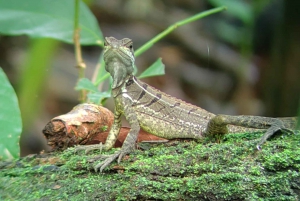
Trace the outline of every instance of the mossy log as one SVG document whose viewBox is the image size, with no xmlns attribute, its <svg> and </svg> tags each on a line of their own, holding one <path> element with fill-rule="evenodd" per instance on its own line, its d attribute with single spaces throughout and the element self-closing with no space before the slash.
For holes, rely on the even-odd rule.
<svg viewBox="0 0 300 201">
<path fill-rule="evenodd" d="M 214 143 L 205 138 L 200 141 L 189 140 L 173 141 L 161 144 L 140 144 L 138 149 L 124 158 L 120 164 L 114 163 L 102 173 L 95 172 L 87 159 L 99 153 L 86 154 L 82 153 L 75 153 L 72 148 L 63 151 L 29 156 L 10 162 L 0 161 L 0 200 L 300 200 L 300 194 L 300 134 L 298 130 L 295 135 L 278 135 L 265 143 L 262 150 L 258 151 L 255 146 L 262 133 L 227 134 L 221 143 Z"/>
</svg>

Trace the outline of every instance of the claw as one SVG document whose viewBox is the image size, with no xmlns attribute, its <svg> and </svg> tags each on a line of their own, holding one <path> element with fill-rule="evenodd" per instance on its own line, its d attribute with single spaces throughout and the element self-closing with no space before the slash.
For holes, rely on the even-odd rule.
<svg viewBox="0 0 300 201">
<path fill-rule="evenodd" d="M 257 150 L 261 151 L 262 150 L 260 145 L 258 145 L 256 146 Z"/>
<path fill-rule="evenodd" d="M 121 159 L 128 153 L 125 151 L 120 150 L 110 155 L 104 155 L 100 154 L 96 156 L 89 159 L 88 162 L 93 162 L 104 159 L 105 160 L 95 165 L 94 168 L 94 169 L 96 173 L 99 169 L 99 172 L 102 172 L 104 168 L 105 168 L 111 164 L 114 160 L 118 158 L 118 163 L 120 163 Z M 106 148 L 105 147 L 101 142 L 100 144 L 94 145 L 88 145 L 76 146 L 75 148 L 75 152 L 82 151 L 80 150 L 85 150 L 85 154 L 93 150 L 100 150 L 100 153 L 103 151 L 101 150 Z"/>
<path fill-rule="evenodd" d="M 109 165 L 118 157 L 119 157 L 122 152 L 121 151 L 117 151 L 117 152 L 111 155 L 107 156 L 107 158 L 103 161 L 102 162 L 95 165 L 94 168 L 94 169 L 96 173 L 99 168 L 99 172 L 102 172 L 104 168 L 105 168 Z"/>
<path fill-rule="evenodd" d="M 94 168 L 94 169 L 96 173 L 99 169 L 99 172 L 101 172 L 115 160 L 118 158 L 117 162 L 120 163 L 122 158 L 128 153 L 126 152 L 125 152 L 121 150 L 119 151 L 118 151 L 113 154 L 109 155 L 104 155 L 106 156 L 101 155 L 97 156 L 97 159 L 102 158 L 100 159 L 106 158 L 105 160 L 95 165 Z"/>
</svg>

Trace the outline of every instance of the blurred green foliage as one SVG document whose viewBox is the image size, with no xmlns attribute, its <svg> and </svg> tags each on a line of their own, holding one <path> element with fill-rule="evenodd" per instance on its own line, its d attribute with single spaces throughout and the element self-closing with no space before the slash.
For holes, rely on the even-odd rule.
<svg viewBox="0 0 300 201">
<path fill-rule="evenodd" d="M 22 120 L 25 127 L 24 130 L 32 122 L 40 107 L 42 102 L 42 95 L 45 83 L 47 79 L 49 71 L 51 68 L 51 61 L 59 44 L 59 42 L 55 40 L 47 38 L 41 38 L 37 39 L 31 39 L 28 52 L 27 51 L 26 59 L 22 65 L 23 72 L 18 83 L 18 97 L 22 114 Z"/>
<path fill-rule="evenodd" d="M 36 114 L 39 109 L 39 105 L 43 102 L 40 97 L 43 92 L 43 88 L 49 71 L 52 58 L 59 45 L 59 41 L 67 43 L 73 43 L 74 24 L 77 20 L 76 16 L 78 16 L 78 25 L 80 29 L 80 45 L 92 45 L 103 46 L 103 36 L 95 17 L 87 6 L 81 0 L 68 0 L 52 1 L 50 6 L 49 1 L 33 0 L 20 1 L 18 0 L 0 0 L 0 34 L 5 35 L 26 35 L 31 38 L 28 53 L 22 68 L 23 72 L 20 80 L 18 84 L 18 91 L 24 129 L 31 123 Z M 104 69 L 104 64 L 101 54 L 99 57 L 99 67 L 95 72 L 93 77 L 97 77 L 95 81 L 91 81 L 86 78 L 79 79 L 76 90 L 87 90 L 88 96 L 90 102 L 99 103 L 104 99 L 110 96 L 110 90 L 102 92 L 101 90 L 102 82 L 109 78 L 109 74 Z M 136 51 L 136 57 L 148 49 L 155 43 L 174 30 L 178 27 L 218 12 L 223 11 L 226 7 L 220 7 L 191 16 L 172 25 L 149 41 Z M 151 67 L 139 76 L 143 77 L 147 77 L 160 75 L 164 74 L 164 65 L 159 58 Z M 11 155 L 15 157 L 19 154 L 19 148 L 16 142 L 19 138 L 21 131 L 21 124 L 15 124 L 17 132 L 14 133 L 15 140 L 11 140 L 15 148 L 9 147 L 13 150 Z M 21 119 L 20 114 L 7 112 L 4 116 L 9 119 L 13 114 L 17 118 Z M 0 105 L 7 106 L 7 103 L 0 99 Z M 6 82 L 0 82 L 0 88 L 5 87 Z M 0 136 L 5 136 L 5 130 Z M 0 156 L 4 154 L 4 152 L 0 152 Z M 4 139 L 3 144 L 8 142 Z M 8 149 L 8 146 L 2 149 Z"/>
<path fill-rule="evenodd" d="M 4 0 L 0 0 L 0 34 L 5 35 L 27 35 L 31 38 L 28 53 L 22 67 L 23 72 L 18 85 L 18 91 L 24 129 L 31 123 L 39 108 L 42 99 L 40 99 L 50 66 L 49 65 L 53 55 L 58 47 L 60 41 L 68 43 L 73 43 L 74 12 L 74 1 L 65 0 L 61 1 L 52 1 L 49 7 L 49 2 L 36 0 L 21 1 L 15 0 L 8 1 Z M 16 124 L 6 124 L 5 119 L 13 120 L 17 117 L 21 121 L 20 113 L 1 110 L 1 115 L 4 119 L 0 119 L 1 127 L 1 135 L 3 146 L 1 146 L 0 156 L 7 157 L 9 151 L 13 157 L 19 156 L 20 149 L 18 143 L 21 131 L 21 122 L 13 121 Z M 80 1 L 80 19 L 79 23 L 81 28 L 81 35 L 80 42 L 84 45 L 100 45 L 103 37 L 98 25 L 96 19 L 87 6 Z M 4 101 L 6 100 L 1 98 L 0 105 L 6 108 L 11 108 L 18 111 L 19 105 L 9 106 L 15 102 Z M 3 81 L 0 85 L 0 89 L 6 89 L 7 83 Z M 13 129 L 18 130 L 13 133 L 6 129 Z M 12 139 L 6 139 L 5 136 L 12 136 Z M 9 98 L 12 99 L 13 95 Z"/>
<path fill-rule="evenodd" d="M 0 33 L 4 35 L 20 35 L 24 34 L 34 38 L 51 38 L 68 43 L 73 43 L 74 13 L 75 1 L 65 0 L 55 1 L 51 1 L 51 6 L 48 1 L 30 0 L 23 1 L 15 0 L 5 1 L 7 0 L 0 0 L 0 24 L 1 22 Z M 79 24 L 81 29 L 81 33 L 80 41 L 82 45 L 92 45 L 101 44 L 103 37 L 95 17 L 89 9 L 83 2 L 80 1 L 79 10 L 80 8 L 79 17 Z"/>
<path fill-rule="evenodd" d="M 20 152 L 19 143 L 19 139 L 22 129 L 22 124 L 20 112 L 17 97 L 13 88 L 10 84 L 8 79 L 2 69 L 0 67 L 0 98 L 1 96 L 0 105 L 0 133 L 1 131 L 0 138 L 0 159 L 15 158 L 19 157 Z"/>
</svg>

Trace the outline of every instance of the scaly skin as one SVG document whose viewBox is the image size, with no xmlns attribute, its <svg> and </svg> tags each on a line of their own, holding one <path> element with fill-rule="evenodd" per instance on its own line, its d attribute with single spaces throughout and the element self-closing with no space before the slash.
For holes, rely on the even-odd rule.
<svg viewBox="0 0 300 201">
<path fill-rule="evenodd" d="M 115 105 L 114 122 L 105 144 L 81 146 L 77 147 L 76 150 L 86 150 L 86 153 L 94 149 L 101 149 L 107 150 L 112 148 L 116 141 L 121 127 L 121 115 L 123 114 L 131 126 L 130 132 L 126 138 L 121 149 L 113 154 L 105 157 L 101 155 L 95 159 L 107 158 L 105 160 L 94 167 L 95 171 L 100 170 L 100 172 L 113 161 L 118 158 L 118 162 L 127 154 L 134 150 L 135 144 L 140 128 L 142 128 L 150 133 L 167 139 L 180 138 L 191 138 L 198 139 L 209 135 L 242 132 L 252 132 L 261 129 L 267 130 L 265 134 L 261 139 L 257 147 L 259 148 L 271 135 L 278 131 L 286 131 L 292 133 L 296 123 L 296 118 L 272 118 L 256 116 L 242 116 L 216 115 L 207 111 L 166 94 L 146 84 L 139 80 L 132 74 L 135 60 L 131 40 L 127 38 L 120 40 L 110 37 L 105 38 L 104 60 L 106 65 L 105 68 L 111 75 L 113 80 L 112 87 L 112 95 L 115 101 Z"/>
</svg>

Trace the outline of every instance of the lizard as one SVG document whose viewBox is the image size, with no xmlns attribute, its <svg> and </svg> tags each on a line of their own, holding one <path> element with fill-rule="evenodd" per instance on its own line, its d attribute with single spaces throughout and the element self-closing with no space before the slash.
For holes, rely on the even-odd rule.
<svg viewBox="0 0 300 201">
<path fill-rule="evenodd" d="M 216 134 L 221 135 L 228 133 L 252 132 L 263 129 L 265 133 L 257 145 L 258 150 L 261 146 L 270 136 L 278 131 L 292 133 L 296 126 L 297 121 L 296 117 L 275 118 L 258 116 L 251 116 L 239 115 L 235 116 L 229 115 L 217 115 L 209 112 L 201 108 L 185 102 L 160 91 L 141 81 L 133 75 L 135 59 L 132 40 L 128 38 L 124 38 L 120 40 L 113 37 L 106 37 L 104 44 L 104 54 L 105 70 L 110 73 L 112 80 L 111 93 L 115 103 L 114 114 L 114 121 L 108 136 L 104 145 L 103 144 L 76 146 L 75 151 L 83 150 L 87 153 L 92 150 L 98 149 L 103 150 L 108 150 L 112 148 L 116 141 L 121 127 L 121 116 L 124 115 L 131 128 L 120 150 L 110 155 L 105 156 L 101 154 L 95 157 L 93 161 L 105 159 L 94 166 L 95 171 L 99 170 L 101 172 L 115 160 L 119 163 L 123 157 L 131 152 L 135 149 L 135 145 L 140 128 L 152 134 L 166 139 L 185 138 L 199 139 L 207 136 L 211 136 Z"/>
</svg>

